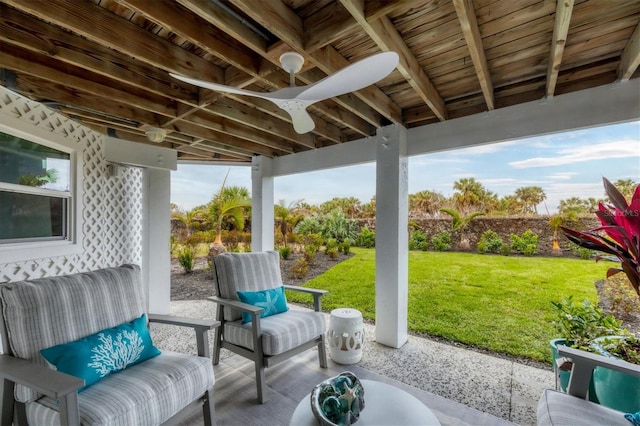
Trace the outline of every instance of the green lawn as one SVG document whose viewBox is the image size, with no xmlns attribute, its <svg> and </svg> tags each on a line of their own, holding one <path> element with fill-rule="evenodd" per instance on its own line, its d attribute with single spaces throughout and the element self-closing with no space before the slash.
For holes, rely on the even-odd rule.
<svg viewBox="0 0 640 426">
<path fill-rule="evenodd" d="M 588 299 L 598 301 L 594 282 L 603 278 L 611 264 L 579 259 L 528 257 L 411 251 L 409 255 L 409 305 L 408 322 L 410 331 L 441 337 L 494 351 L 548 362 L 550 357 L 549 340 L 556 336 L 551 323 L 552 313 L 550 301 L 557 301 L 572 294 L 577 301 Z M 329 290 L 329 294 L 323 297 L 323 308 L 326 312 L 339 307 L 350 307 L 360 310 L 365 318 L 375 319 L 375 249 L 353 249 L 355 256 L 337 265 L 322 275 L 308 282 L 305 286 Z M 309 303 L 306 297 L 287 291 L 287 298 L 291 301 Z"/>
</svg>

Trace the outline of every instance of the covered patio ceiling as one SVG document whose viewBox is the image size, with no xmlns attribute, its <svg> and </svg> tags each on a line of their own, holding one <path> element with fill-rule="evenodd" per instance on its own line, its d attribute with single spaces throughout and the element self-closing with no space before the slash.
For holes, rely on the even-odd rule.
<svg viewBox="0 0 640 426">
<path fill-rule="evenodd" d="M 640 2 L 636 0 L 412 0 L 408 1 L 312 0 L 0 0 L 0 62 L 2 85 L 47 105 L 101 133 L 144 144 L 150 144 L 145 132 L 151 128 L 167 129 L 167 137 L 157 145 L 178 150 L 178 161 L 250 164 L 253 156 L 278 157 L 354 141 L 376 134 L 377 129 L 395 122 L 409 128 L 431 124 L 639 77 L 640 56 Z M 266 93 L 289 85 L 289 75 L 279 67 L 280 54 L 295 50 L 305 58 L 304 68 L 297 76 L 296 85 L 313 83 L 364 57 L 391 49 L 401 57 L 396 70 L 373 86 L 309 106 L 316 130 L 303 135 L 295 133 L 288 115 L 267 100 L 206 90 L 173 79 L 169 72 Z"/>
</svg>

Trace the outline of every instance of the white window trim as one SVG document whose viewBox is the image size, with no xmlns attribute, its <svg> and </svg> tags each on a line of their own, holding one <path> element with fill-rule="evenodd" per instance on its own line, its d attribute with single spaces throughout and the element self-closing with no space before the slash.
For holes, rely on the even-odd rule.
<svg viewBox="0 0 640 426">
<path fill-rule="evenodd" d="M 64 240 L 12 243 L 0 245 L 0 264 L 28 261 L 38 259 L 78 254 L 83 252 L 83 227 L 82 206 L 83 192 L 82 188 L 83 158 L 81 149 L 75 141 L 68 139 L 63 136 L 24 122 L 13 117 L 1 114 L 0 131 L 24 139 L 68 153 L 71 161 L 70 182 L 71 202 L 69 208 L 70 219 L 69 226 L 69 238 Z"/>
</svg>

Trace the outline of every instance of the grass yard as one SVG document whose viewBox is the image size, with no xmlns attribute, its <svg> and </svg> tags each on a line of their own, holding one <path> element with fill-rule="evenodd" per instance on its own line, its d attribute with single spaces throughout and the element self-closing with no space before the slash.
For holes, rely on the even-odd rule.
<svg viewBox="0 0 640 426">
<path fill-rule="evenodd" d="M 610 264 L 579 259 L 486 255 L 463 253 L 410 251 L 409 256 L 409 303 L 408 324 L 411 332 L 423 333 L 503 353 L 549 362 L 550 353 L 548 341 L 556 335 L 551 323 L 553 313 L 550 302 L 572 295 L 576 301 L 587 299 L 597 303 L 597 295 L 594 282 L 605 277 Z M 337 265 L 322 275 L 308 282 L 305 286 L 328 290 L 329 294 L 323 297 L 323 309 L 327 311 L 340 307 L 350 307 L 360 310 L 365 318 L 373 320 L 375 316 L 375 249 L 355 249 L 353 257 Z M 308 299 L 287 291 L 287 298 L 291 301 L 310 303 Z"/>
</svg>

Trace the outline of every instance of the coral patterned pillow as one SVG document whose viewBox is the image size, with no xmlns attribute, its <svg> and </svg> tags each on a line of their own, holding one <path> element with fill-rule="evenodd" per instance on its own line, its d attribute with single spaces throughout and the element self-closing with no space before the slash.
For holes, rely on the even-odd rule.
<svg viewBox="0 0 640 426">
<path fill-rule="evenodd" d="M 261 307 L 264 309 L 260 316 L 261 318 L 288 311 L 289 310 L 283 286 L 272 289 L 254 292 L 247 292 L 237 291 L 237 294 L 241 302 L 247 303 L 257 307 Z M 246 312 L 242 312 L 242 325 L 252 321 L 252 316 Z"/>
<path fill-rule="evenodd" d="M 145 314 L 134 320 L 80 339 L 76 341 L 40 350 L 41 355 L 57 370 L 84 379 L 86 388 L 112 373 L 119 371 L 153 357 L 161 353 L 153 344 L 147 326 L 147 318 Z"/>
</svg>

